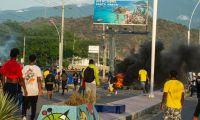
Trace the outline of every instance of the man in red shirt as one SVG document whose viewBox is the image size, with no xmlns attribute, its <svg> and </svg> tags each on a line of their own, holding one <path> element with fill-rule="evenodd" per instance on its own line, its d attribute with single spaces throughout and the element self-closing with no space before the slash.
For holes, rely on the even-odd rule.
<svg viewBox="0 0 200 120">
<path fill-rule="evenodd" d="M 22 77 L 22 68 L 21 66 L 16 60 L 19 54 L 19 49 L 15 48 L 13 48 L 10 53 L 10 58 L 11 56 L 10 60 L 9 60 L 3 64 L 1 70 L 0 68 L 0 72 L 2 75 L 2 79 L 3 91 L 9 94 L 11 98 L 12 97 L 14 97 L 17 101 L 17 95 L 19 94 L 21 87 L 22 86 L 25 91 L 25 95 L 27 95 L 27 92 L 24 81 Z"/>
</svg>

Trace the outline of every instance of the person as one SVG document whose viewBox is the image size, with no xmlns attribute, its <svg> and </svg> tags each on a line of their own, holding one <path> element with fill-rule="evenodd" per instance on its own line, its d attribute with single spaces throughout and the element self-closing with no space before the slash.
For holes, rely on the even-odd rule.
<svg viewBox="0 0 200 120">
<path fill-rule="evenodd" d="M 66 72 L 67 71 L 63 70 L 61 75 L 62 85 L 62 95 L 64 95 L 65 88 L 66 89 L 67 89 L 68 92 L 67 83 L 67 81 L 68 77 Z"/>
<path fill-rule="evenodd" d="M 57 76 L 58 72 L 57 74 L 57 69 L 53 69 L 53 72 L 52 73 L 54 76 L 55 77 L 54 88 L 57 89 Z"/>
<path fill-rule="evenodd" d="M 44 74 L 44 80 L 46 78 L 49 73 L 50 73 L 49 68 L 46 68 L 44 71 L 43 76 Z"/>
<path fill-rule="evenodd" d="M 141 86 L 143 90 L 143 93 L 148 93 L 148 91 L 147 87 L 149 82 L 149 78 L 147 72 L 143 66 L 142 69 L 139 70 L 139 78 L 138 78 L 140 81 Z"/>
<path fill-rule="evenodd" d="M 164 84 L 164 88 L 162 100 L 160 108 L 164 113 L 163 119 L 166 120 L 181 120 L 181 111 L 183 106 L 184 98 L 184 86 L 182 82 L 177 79 L 177 72 L 173 70 L 170 73 L 170 80 L 169 80 Z M 164 108 L 166 107 L 166 109 Z M 165 109 L 165 112 L 164 110 Z"/>
<path fill-rule="evenodd" d="M 98 73 L 98 68 L 94 65 L 94 61 L 95 60 L 91 59 L 89 61 L 89 66 L 88 66 L 83 70 L 83 74 L 82 75 L 84 79 L 85 83 L 85 91 L 88 92 L 93 92 L 94 100 L 95 103 L 96 101 L 96 86 L 99 86 L 100 84 Z"/>
<path fill-rule="evenodd" d="M 80 77 L 80 86 L 78 92 L 84 96 L 85 94 L 85 81 L 82 76 L 84 68 L 83 68 L 80 73 L 79 75 Z"/>
<path fill-rule="evenodd" d="M 11 98 L 14 98 L 17 102 L 19 99 L 19 97 L 18 97 L 20 93 L 21 86 L 23 87 L 24 91 L 24 95 L 27 96 L 27 92 L 26 87 L 24 81 L 22 77 L 22 67 L 17 61 L 17 57 L 19 56 L 19 52 L 20 53 L 18 48 L 12 48 L 10 52 L 10 56 L 11 58 L 2 65 L 0 72 L 2 75 L 2 79 L 3 91 L 8 94 Z"/>
<path fill-rule="evenodd" d="M 32 54 L 32 55 L 29 56 L 29 65 L 24 66 L 23 70 L 22 70 L 24 81 L 25 79 L 25 84 L 28 94 L 27 96 L 23 94 L 22 112 L 23 120 L 26 120 L 26 114 L 28 107 L 31 107 L 31 120 L 34 120 L 35 117 L 37 104 L 39 94 L 40 95 L 42 95 L 42 81 L 41 83 L 42 77 L 42 73 L 40 68 L 36 65 L 35 66 L 36 60 L 36 56 Z"/>
<path fill-rule="evenodd" d="M 51 100 L 53 95 L 53 85 L 55 81 L 55 77 L 51 72 L 50 70 L 50 73 L 46 76 L 45 81 L 45 87 L 47 91 L 48 99 Z"/>
<path fill-rule="evenodd" d="M 196 106 L 196 107 L 192 120 L 198 120 L 198 118 L 200 111 L 200 73 L 198 73 L 196 78 L 196 82 L 197 94 L 198 102 Z"/>
<path fill-rule="evenodd" d="M 192 78 L 190 82 L 190 97 L 192 97 L 194 92 L 195 92 L 196 86 L 196 75 L 194 71 L 192 74 Z"/>
<path fill-rule="evenodd" d="M 57 89 L 56 92 L 60 92 L 59 91 L 61 80 L 61 72 L 59 72 L 61 71 L 57 72 L 57 75 L 53 77 L 55 77 L 55 89 Z"/>
<path fill-rule="evenodd" d="M 79 76 L 76 70 L 76 68 L 73 74 L 73 78 L 74 86 L 74 90 L 77 91 L 77 88 Z"/>
<path fill-rule="evenodd" d="M 109 70 L 108 79 L 108 86 L 109 84 L 108 89 L 111 94 L 114 90 L 114 84 L 115 80 L 114 82 L 114 76 L 112 72 L 110 71 Z M 107 95 L 110 96 L 110 94 Z"/>
</svg>

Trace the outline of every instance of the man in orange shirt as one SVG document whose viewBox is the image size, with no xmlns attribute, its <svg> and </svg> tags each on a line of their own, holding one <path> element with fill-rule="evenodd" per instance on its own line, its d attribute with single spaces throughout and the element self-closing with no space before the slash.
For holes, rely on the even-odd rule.
<svg viewBox="0 0 200 120">
<path fill-rule="evenodd" d="M 3 64 L 1 69 L 0 72 L 2 75 L 2 79 L 3 91 L 9 94 L 11 98 L 12 97 L 15 98 L 17 101 L 17 97 L 20 91 L 21 86 L 23 87 L 25 95 L 27 95 L 27 92 L 24 81 L 22 77 L 22 68 L 21 66 L 16 60 L 19 54 L 19 49 L 15 48 L 13 48 L 10 53 L 10 58 L 11 56 L 10 60 L 9 60 Z"/>
</svg>

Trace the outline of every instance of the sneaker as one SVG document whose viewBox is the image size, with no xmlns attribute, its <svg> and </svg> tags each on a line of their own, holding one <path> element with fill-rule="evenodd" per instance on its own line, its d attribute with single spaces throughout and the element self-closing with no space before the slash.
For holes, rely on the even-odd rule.
<svg viewBox="0 0 200 120">
<path fill-rule="evenodd" d="M 25 115 L 22 119 L 23 120 L 27 120 Z"/>
</svg>

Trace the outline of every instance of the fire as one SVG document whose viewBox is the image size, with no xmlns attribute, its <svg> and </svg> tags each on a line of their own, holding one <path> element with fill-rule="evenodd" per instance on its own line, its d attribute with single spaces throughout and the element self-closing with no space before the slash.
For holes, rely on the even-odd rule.
<svg viewBox="0 0 200 120">
<path fill-rule="evenodd" d="M 123 73 L 118 73 L 116 76 L 117 82 L 116 80 L 115 87 L 118 88 L 122 88 L 123 87 L 123 83 L 124 77 Z"/>
</svg>

